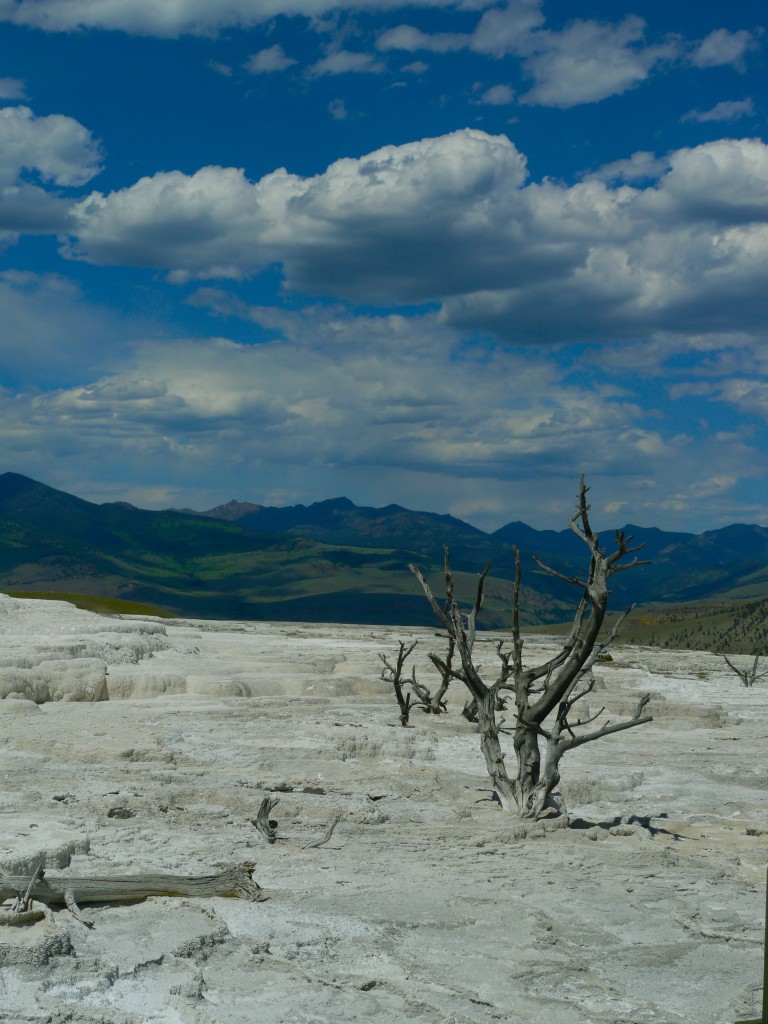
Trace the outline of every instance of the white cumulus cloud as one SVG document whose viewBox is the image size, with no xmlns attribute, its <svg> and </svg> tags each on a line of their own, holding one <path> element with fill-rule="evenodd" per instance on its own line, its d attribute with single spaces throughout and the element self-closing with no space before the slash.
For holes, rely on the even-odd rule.
<svg viewBox="0 0 768 1024">
<path fill-rule="evenodd" d="M 307 74 L 312 77 L 353 73 L 364 73 L 379 74 L 385 70 L 385 65 L 370 54 L 358 51 L 337 50 L 328 54 L 307 69 Z"/>
<path fill-rule="evenodd" d="M 445 53 L 463 49 L 468 46 L 470 38 L 469 34 L 457 33 L 427 33 L 407 24 L 402 24 L 379 34 L 376 43 L 377 50 L 386 51 L 396 50 L 403 51 L 413 51 L 424 50 L 439 53 Z"/>
<path fill-rule="evenodd" d="M 429 65 L 422 61 L 414 61 L 401 67 L 401 72 L 418 75 L 421 75 L 429 69 Z"/>
<path fill-rule="evenodd" d="M 689 59 L 696 67 L 707 68 L 725 65 L 732 65 L 738 70 L 744 70 L 744 56 L 759 45 L 756 36 L 748 30 L 739 30 L 734 33 L 722 28 L 713 31 L 698 44 Z"/>
<path fill-rule="evenodd" d="M 429 51 L 439 53 L 447 53 L 467 48 L 483 54 L 498 57 L 508 54 L 530 53 L 532 32 L 544 23 L 544 17 L 541 12 L 542 0 L 509 0 L 501 7 L 492 7 L 482 15 L 473 31 L 464 33 L 449 32 L 426 32 L 408 24 L 402 24 L 381 33 L 376 42 L 377 48 L 383 51 L 399 50 L 404 51 Z"/>
<path fill-rule="evenodd" d="M 537 38 L 536 30 L 542 26 L 545 20 L 541 8 L 544 0 L 509 0 L 505 5 L 491 8 L 483 14 L 471 37 L 470 48 L 478 52 L 498 57 L 508 54 L 522 54 L 530 52 L 531 40 Z"/>
<path fill-rule="evenodd" d="M 481 96 L 479 102 L 484 104 L 497 106 L 502 105 L 507 105 L 513 102 L 515 95 L 514 90 L 509 86 L 505 84 L 498 84 L 486 90 Z"/>
<path fill-rule="evenodd" d="M 23 171 L 36 172 L 44 181 L 63 186 L 77 186 L 85 184 L 99 172 L 101 157 L 99 146 L 85 127 L 72 118 L 62 115 L 37 116 L 26 106 L 0 108 L 0 185 L 15 182 Z"/>
<path fill-rule="evenodd" d="M 609 182 L 619 181 L 628 182 L 655 179 L 661 176 L 669 167 L 669 158 L 659 158 L 651 151 L 637 151 L 628 158 L 614 161 L 602 166 L 599 170 L 585 176 L 587 180 L 594 179 Z"/>
<path fill-rule="evenodd" d="M 295 59 L 288 56 L 280 44 L 275 45 L 252 54 L 245 63 L 245 70 L 254 75 L 279 71 L 283 70 L 297 63 Z"/>
<path fill-rule="evenodd" d="M 382 148 L 360 159 L 341 159 L 316 178 L 300 178 L 281 169 L 251 184 L 238 169 L 208 167 L 189 177 L 179 172 L 159 174 L 108 196 L 96 192 L 76 206 L 76 252 L 93 262 L 133 264 L 167 268 L 180 277 L 242 276 L 277 260 L 283 260 L 291 285 L 337 294 L 379 294 L 384 300 L 403 291 L 414 298 L 463 286 L 468 267 L 454 258 L 453 251 L 473 239 L 476 266 L 470 273 L 475 282 L 496 273 L 498 233 L 491 229 L 495 215 L 507 217 L 503 207 L 516 201 L 516 189 L 525 181 L 525 160 L 508 139 L 473 130 L 462 130 L 441 138 Z M 333 252 L 333 259 L 317 258 L 323 252 Z"/>
<path fill-rule="evenodd" d="M 612 164 L 573 186 L 552 180 L 528 181 L 525 158 L 507 138 L 467 129 L 437 138 L 383 148 L 361 158 L 337 160 L 322 174 L 305 179 L 281 169 L 253 183 L 237 169 L 206 167 L 194 174 L 161 173 L 107 196 L 97 192 L 76 204 L 71 254 L 95 263 L 136 265 L 164 269 L 176 280 L 248 277 L 266 265 L 280 263 L 289 289 L 364 302 L 441 302 L 444 322 L 470 329 L 486 329 L 518 341 L 553 342 L 646 336 L 656 330 L 753 330 L 768 314 L 763 268 L 768 261 L 768 145 L 757 139 L 726 139 L 672 152 L 660 160 L 646 153 Z"/>
<path fill-rule="evenodd" d="M 63 231 L 68 227 L 69 203 L 40 185 L 25 179 L 35 178 L 47 185 L 70 187 L 83 185 L 100 171 L 101 150 L 86 128 L 73 119 L 62 115 L 38 117 L 26 106 L 0 107 L 0 247 L 16 242 L 20 233 L 47 233 Z"/>
<path fill-rule="evenodd" d="M 751 223 L 758 232 L 768 221 L 768 145 L 759 139 L 723 139 L 692 148 L 684 148 L 670 155 L 670 169 L 661 182 L 661 187 L 657 195 L 649 194 L 649 201 L 659 204 L 658 209 L 690 221 L 715 220 L 725 227 L 746 228 Z"/>
<path fill-rule="evenodd" d="M 525 103 L 564 108 L 599 101 L 638 86 L 661 62 L 678 57 L 682 44 L 678 38 L 670 38 L 653 45 L 645 45 L 645 21 L 631 14 L 617 24 L 577 18 L 560 31 L 545 29 L 541 0 L 510 0 L 504 5 L 483 12 L 473 31 L 464 33 L 427 32 L 408 24 L 401 24 L 380 34 L 376 43 L 379 50 L 424 51 L 446 53 L 466 49 L 495 58 L 512 55 L 523 59 L 523 71 L 535 84 L 522 98 Z"/>
<path fill-rule="evenodd" d="M 80 250 L 93 262 L 168 267 L 178 278 L 195 274 L 214 277 L 239 277 L 269 261 L 269 231 L 275 229 L 275 214 L 297 190 L 298 179 L 281 170 L 252 185 L 241 170 L 211 166 L 189 175 L 178 172 L 166 172 L 143 178 L 129 188 L 105 196 L 97 191 L 75 206 L 74 218 L 79 237 Z"/>
<path fill-rule="evenodd" d="M 751 97 L 738 101 L 721 101 L 713 107 L 706 110 L 691 110 L 682 117 L 682 121 L 699 123 L 716 122 L 728 122 L 737 120 L 754 114 L 754 105 Z"/>
<path fill-rule="evenodd" d="M 617 25 L 593 21 L 575 21 L 561 32 L 539 32 L 531 39 L 531 47 L 535 52 L 524 61 L 524 70 L 536 83 L 522 98 L 522 102 L 563 108 L 600 101 L 610 96 L 620 94 L 644 81 L 657 64 L 676 55 L 679 48 L 675 41 L 649 46 L 644 45 L 645 23 L 637 16 L 629 16 Z"/>
</svg>

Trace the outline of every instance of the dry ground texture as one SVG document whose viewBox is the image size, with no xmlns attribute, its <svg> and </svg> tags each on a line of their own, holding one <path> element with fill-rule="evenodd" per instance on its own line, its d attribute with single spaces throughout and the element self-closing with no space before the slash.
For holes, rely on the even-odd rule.
<svg viewBox="0 0 768 1024">
<path fill-rule="evenodd" d="M 642 691 L 653 690 L 655 722 L 575 750 L 562 765 L 572 827 L 550 831 L 507 815 L 491 800 L 475 730 L 458 714 L 465 695 L 454 689 L 448 716 L 412 715 L 413 729 L 401 729 L 393 696 L 379 680 L 379 651 L 393 652 L 398 637 L 421 636 L 417 657 L 425 675 L 433 632 L 365 627 L 98 618 L 65 605 L 0 598 L 0 823 L 0 866 L 5 873 L 30 873 L 43 856 L 49 877 L 166 872 L 198 876 L 250 859 L 269 899 L 259 903 L 220 898 L 152 898 L 142 903 L 83 907 L 90 931 L 60 907 L 29 926 L 0 926 L 0 1021 L 196 1024 L 319 1024 L 358 1021 L 434 1024 L 694 1024 L 722 1024 L 759 1015 L 765 872 L 768 853 L 768 684 L 748 691 L 715 655 L 625 647 L 598 670 L 597 700 L 615 714 L 630 711 Z M 270 846 L 252 824 L 261 799 L 277 794 L 278 840 Z M 529 658 L 547 654 L 557 642 L 542 636 L 525 641 Z M 341 819 L 328 844 L 304 850 L 336 815 Z"/>
</svg>

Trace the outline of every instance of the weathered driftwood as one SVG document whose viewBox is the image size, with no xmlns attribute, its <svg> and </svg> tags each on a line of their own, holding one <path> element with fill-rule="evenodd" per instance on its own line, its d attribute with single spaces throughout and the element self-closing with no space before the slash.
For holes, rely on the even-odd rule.
<svg viewBox="0 0 768 1024">
<path fill-rule="evenodd" d="M 32 874 L 24 892 L 19 888 L 16 892 L 16 897 L 10 910 L 0 910 L 0 925 L 17 925 L 31 923 L 41 920 L 45 916 L 44 912 L 32 910 L 30 904 L 32 897 L 32 891 L 37 881 L 43 877 L 44 870 L 41 862 Z"/>
<path fill-rule="evenodd" d="M 0 925 L 6 926 L 18 926 L 37 922 L 45 918 L 45 912 L 37 910 L 17 911 L 12 909 L 8 910 L 0 910 Z"/>
<path fill-rule="evenodd" d="M 279 798 L 275 797 L 265 796 L 260 804 L 256 819 L 251 820 L 258 830 L 270 844 L 274 844 L 277 837 L 276 821 L 274 826 L 270 820 L 270 813 L 279 802 Z"/>
<path fill-rule="evenodd" d="M 26 895 L 27 900 L 33 900 L 48 905 L 66 905 L 71 909 L 79 903 L 98 903 L 142 900 L 152 896 L 223 897 L 239 898 L 254 901 L 265 899 L 261 888 L 251 877 L 254 865 L 248 862 L 215 875 L 201 876 L 158 875 L 118 876 L 101 878 L 89 877 L 36 877 L 31 885 L 28 876 L 0 875 L 0 902 Z"/>
<path fill-rule="evenodd" d="M 24 914 L 28 912 L 32 891 L 36 882 L 44 877 L 44 868 L 41 861 L 37 866 L 31 877 L 24 893 L 18 892 L 17 897 L 13 905 L 12 910 L 18 914 Z"/>
<path fill-rule="evenodd" d="M 306 849 L 319 848 L 330 840 L 334 830 L 340 820 L 340 816 L 338 814 L 331 822 L 322 836 L 316 840 L 306 844 L 301 848 Z"/>
</svg>

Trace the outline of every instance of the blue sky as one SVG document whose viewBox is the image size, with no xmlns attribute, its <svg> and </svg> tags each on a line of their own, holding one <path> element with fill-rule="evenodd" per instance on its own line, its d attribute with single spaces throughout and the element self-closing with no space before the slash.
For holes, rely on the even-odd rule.
<svg viewBox="0 0 768 1024">
<path fill-rule="evenodd" d="M 768 349 L 768 145 L 765 140 L 767 39 L 763 4 L 513 0 L 508 3 L 375 0 L 338 6 L 322 0 L 0 0 L 0 424 L 4 467 L 94 500 L 128 500 L 144 507 L 210 507 L 233 497 L 265 504 L 305 503 L 343 494 L 360 504 L 398 504 L 454 514 L 489 530 L 518 518 L 540 527 L 564 527 L 582 470 L 589 478 L 598 525 L 638 524 L 697 531 L 736 521 L 768 523 Z"/>
</svg>

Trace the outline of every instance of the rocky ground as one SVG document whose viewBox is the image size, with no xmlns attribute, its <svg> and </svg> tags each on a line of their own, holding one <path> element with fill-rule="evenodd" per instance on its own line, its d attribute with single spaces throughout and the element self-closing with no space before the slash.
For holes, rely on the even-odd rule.
<svg viewBox="0 0 768 1024">
<path fill-rule="evenodd" d="M 5 874 L 29 874 L 43 858 L 49 878 L 157 873 L 203 875 L 249 860 L 267 901 L 159 897 L 132 904 L 83 906 L 90 930 L 61 907 L 31 925 L 0 925 L 0 1021 L 196 1024 L 319 1024 L 360 1021 L 478 1024 L 725 1024 L 760 1015 L 768 835 L 768 683 L 748 691 L 715 655 L 622 647 L 600 670 L 593 710 L 605 704 L 611 717 L 630 712 L 641 692 L 653 691 L 654 723 L 579 748 L 562 764 L 571 827 L 557 830 L 519 822 L 492 801 L 475 731 L 459 714 L 464 695 L 453 692 L 448 716 L 413 715 L 413 729 L 399 728 L 393 696 L 379 679 L 378 652 L 394 652 L 399 636 L 419 636 L 418 661 L 425 679 L 433 632 L 369 627 L 98 618 L 65 605 L 0 598 L 0 870 Z M 269 846 L 252 822 L 267 794 L 276 796 L 277 841 Z M 531 660 L 548 655 L 556 640 L 532 636 L 525 647 Z M 340 821 L 326 845 L 304 849 L 338 816 Z"/>
</svg>

